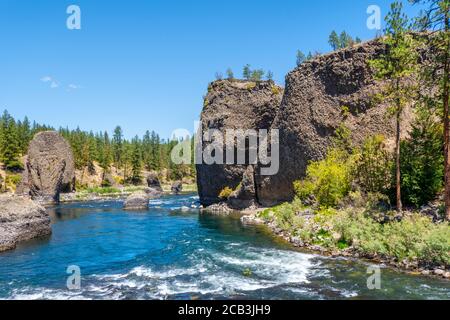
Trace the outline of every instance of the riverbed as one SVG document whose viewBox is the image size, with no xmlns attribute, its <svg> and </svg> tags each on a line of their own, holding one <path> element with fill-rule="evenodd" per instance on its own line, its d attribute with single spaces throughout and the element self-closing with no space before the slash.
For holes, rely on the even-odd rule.
<svg viewBox="0 0 450 320">
<path fill-rule="evenodd" d="M 450 299 L 450 281 L 411 275 L 381 267 L 380 280 L 381 289 L 369 288 L 367 284 L 373 265 L 359 261 L 325 257 L 297 250 L 273 236 L 265 226 L 253 226 L 243 225 L 238 216 L 221 217 L 202 214 L 198 207 L 198 199 L 194 193 L 180 196 L 166 196 L 160 199 L 150 201 L 150 210 L 137 212 L 122 211 L 122 201 L 109 201 L 66 204 L 50 209 L 53 233 L 50 237 L 21 244 L 16 250 L 0 254 L 0 299 L 349 299 Z M 67 287 L 67 283 L 74 285 L 72 274 L 75 266 L 81 273 L 79 287 Z"/>
</svg>

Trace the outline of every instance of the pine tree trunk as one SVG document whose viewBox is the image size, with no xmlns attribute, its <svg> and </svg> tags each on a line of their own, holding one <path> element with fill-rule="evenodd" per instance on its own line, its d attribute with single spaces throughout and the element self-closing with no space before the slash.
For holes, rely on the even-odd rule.
<svg viewBox="0 0 450 320">
<path fill-rule="evenodd" d="M 447 49 L 444 58 L 445 59 L 444 66 L 443 98 L 444 116 L 444 148 L 445 170 L 445 211 L 447 220 L 450 221 L 450 154 L 450 150 L 449 146 L 450 138 L 449 110 L 449 93 L 450 59 L 450 35 L 449 16 L 448 11 L 445 18 L 445 34 L 447 42 Z"/>
<path fill-rule="evenodd" d="M 402 212 L 403 208 L 401 197 L 401 180 L 400 159 L 400 136 L 401 132 L 400 127 L 400 115 L 401 117 L 400 110 L 397 112 L 396 125 L 396 207 L 398 212 Z"/>
</svg>

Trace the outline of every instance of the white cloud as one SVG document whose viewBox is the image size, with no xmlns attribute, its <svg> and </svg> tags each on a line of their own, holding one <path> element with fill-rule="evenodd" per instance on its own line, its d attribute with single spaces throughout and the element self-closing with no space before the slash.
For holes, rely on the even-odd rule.
<svg viewBox="0 0 450 320">
<path fill-rule="evenodd" d="M 50 84 L 50 88 L 54 89 L 59 87 L 59 85 L 56 81 L 52 81 L 51 86 Z"/>
<path fill-rule="evenodd" d="M 68 87 L 69 90 L 76 90 L 82 88 L 80 85 L 73 84 L 69 84 Z"/>
<path fill-rule="evenodd" d="M 40 79 L 42 82 L 48 82 L 52 81 L 52 77 L 48 76 L 45 76 Z"/>
</svg>

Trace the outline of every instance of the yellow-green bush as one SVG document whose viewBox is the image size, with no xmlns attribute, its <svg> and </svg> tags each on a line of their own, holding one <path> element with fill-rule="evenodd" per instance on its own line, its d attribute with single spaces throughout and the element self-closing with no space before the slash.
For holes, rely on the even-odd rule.
<svg viewBox="0 0 450 320">
<path fill-rule="evenodd" d="M 219 198 L 223 200 L 227 200 L 231 195 L 233 192 L 233 191 L 230 187 L 226 187 L 222 189 L 218 196 Z"/>
<path fill-rule="evenodd" d="M 22 177 L 20 174 L 6 174 L 5 184 L 7 189 L 16 190 L 17 185 L 19 185 L 21 181 Z"/>
<path fill-rule="evenodd" d="M 351 177 L 353 158 L 343 151 L 336 149 L 332 149 L 324 160 L 315 162 L 311 162 L 307 169 L 307 175 L 305 179 L 294 183 L 294 188 L 298 197 L 303 200 L 313 195 L 321 206 L 328 207 L 336 206 L 351 190 Z"/>
</svg>

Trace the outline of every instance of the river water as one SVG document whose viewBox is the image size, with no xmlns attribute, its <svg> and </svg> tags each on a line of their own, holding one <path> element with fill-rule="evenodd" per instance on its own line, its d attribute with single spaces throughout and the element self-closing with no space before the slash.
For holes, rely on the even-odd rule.
<svg viewBox="0 0 450 320">
<path fill-rule="evenodd" d="M 151 201 L 149 212 L 126 212 L 122 210 L 122 203 L 118 201 L 93 203 L 66 204 L 49 210 L 52 217 L 53 233 L 51 237 L 21 244 L 16 250 L 0 254 L 0 299 L 450 299 L 450 282 L 426 277 L 408 275 L 386 268 L 381 269 L 381 290 L 369 290 L 367 286 L 367 270 L 370 264 L 344 259 L 332 259 L 298 251 L 273 237 L 264 226 L 243 226 L 238 217 L 218 217 L 199 214 L 196 195 L 185 195 L 180 197 L 170 196 Z M 69 266 L 79 266 L 81 274 L 80 288 L 69 290 L 67 284 Z"/>
</svg>

